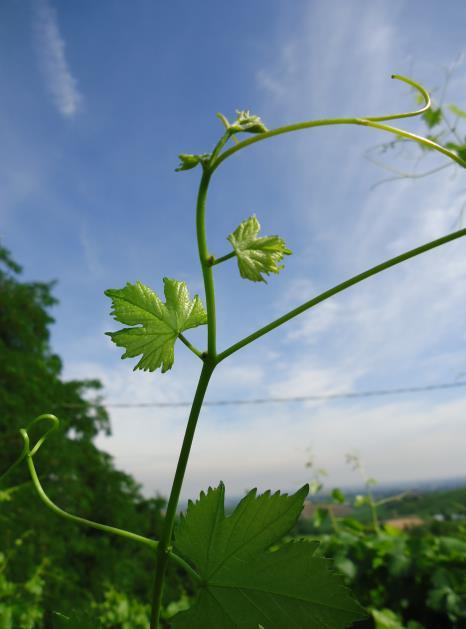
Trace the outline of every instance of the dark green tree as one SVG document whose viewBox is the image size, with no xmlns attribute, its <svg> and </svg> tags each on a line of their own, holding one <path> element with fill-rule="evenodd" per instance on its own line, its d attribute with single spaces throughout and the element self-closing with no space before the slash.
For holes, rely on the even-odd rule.
<svg viewBox="0 0 466 629">
<path fill-rule="evenodd" d="M 110 456 L 97 448 L 92 441 L 99 432 L 110 433 L 109 417 L 99 397 L 101 386 L 98 380 L 64 381 L 61 376 L 63 363 L 50 347 L 51 308 L 57 303 L 53 293 L 54 282 L 21 282 L 21 269 L 6 249 L 0 247 L 0 476 L 21 453 L 22 443 L 17 430 L 39 414 L 50 411 L 60 417 L 61 429 L 53 434 L 34 459 L 44 487 L 52 500 L 65 510 L 93 520 L 130 530 L 148 537 L 159 537 L 164 503 L 162 499 L 144 499 L 137 483 L 128 475 L 116 469 Z M 150 550 L 126 540 L 106 536 L 97 531 L 63 520 L 52 513 L 40 502 L 30 481 L 26 465 L 21 465 L 5 478 L 0 485 L 0 576 L 0 607 L 17 605 L 17 610 L 10 619 L 11 626 L 54 627 L 69 622 L 56 613 L 72 618 L 79 614 L 81 627 L 89 620 L 90 626 L 111 626 L 107 623 L 99 624 L 95 605 L 121 591 L 145 603 L 149 598 L 150 581 L 146 578 L 153 561 Z M 182 577 L 173 572 L 167 599 L 179 599 L 183 590 Z M 32 609 L 36 603 L 41 611 L 41 619 L 25 620 L 23 609 Z M 0 614 L 0 625 L 9 626 Z"/>
</svg>

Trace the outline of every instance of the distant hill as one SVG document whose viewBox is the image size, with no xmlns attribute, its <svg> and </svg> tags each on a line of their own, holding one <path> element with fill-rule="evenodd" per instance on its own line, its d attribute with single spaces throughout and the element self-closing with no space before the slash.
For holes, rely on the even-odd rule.
<svg viewBox="0 0 466 629">
<path fill-rule="evenodd" d="M 446 519 L 455 519 L 466 518 L 466 485 L 465 487 L 452 489 L 432 491 L 412 491 L 401 500 L 381 506 L 379 512 L 381 519 L 412 515 L 416 515 L 423 519 L 431 519 L 435 517 Z"/>
</svg>

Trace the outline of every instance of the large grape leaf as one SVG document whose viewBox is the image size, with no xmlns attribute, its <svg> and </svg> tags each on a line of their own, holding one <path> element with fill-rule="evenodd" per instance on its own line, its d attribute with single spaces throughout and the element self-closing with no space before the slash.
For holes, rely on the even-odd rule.
<svg viewBox="0 0 466 629">
<path fill-rule="evenodd" d="M 285 255 L 289 255 L 293 252 L 286 247 L 283 239 L 277 236 L 258 237 L 260 226 L 258 219 L 253 215 L 241 223 L 235 231 L 227 237 L 232 245 L 236 254 L 239 269 L 241 277 L 254 281 L 266 281 L 262 274 L 277 273 L 284 267 L 278 265 Z"/>
<path fill-rule="evenodd" d="M 195 604 L 188 610 L 177 614 L 171 621 L 172 629 L 257 629 L 261 626 L 265 629 L 341 629 L 364 616 L 362 609 L 352 598 L 339 577 L 329 570 L 328 560 L 313 555 L 319 543 L 303 541 L 286 543 L 277 550 L 270 551 L 271 546 L 279 542 L 295 523 L 302 509 L 309 486 L 304 487 L 292 496 L 266 493 L 258 497 L 254 489 L 242 500 L 230 516 L 225 517 L 224 504 L 224 488 L 222 483 L 218 488 L 202 493 L 198 502 L 189 504 L 186 515 L 182 517 L 176 531 L 175 550 L 191 563 L 203 580 Z"/>
<path fill-rule="evenodd" d="M 143 355 L 134 369 L 153 371 L 160 367 L 163 373 L 171 368 L 174 361 L 174 344 L 179 334 L 185 330 L 207 323 L 207 315 L 198 296 L 191 300 L 185 282 L 164 278 L 164 292 L 166 300 L 165 305 L 155 292 L 140 282 L 133 284 L 128 283 L 123 289 L 108 289 L 105 293 L 112 301 L 112 314 L 117 321 L 126 325 L 137 326 L 107 333 L 116 345 L 127 349 L 121 358 Z"/>
</svg>

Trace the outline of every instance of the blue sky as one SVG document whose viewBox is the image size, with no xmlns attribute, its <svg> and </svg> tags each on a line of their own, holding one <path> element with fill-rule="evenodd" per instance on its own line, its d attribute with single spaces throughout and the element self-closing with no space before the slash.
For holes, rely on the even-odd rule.
<svg viewBox="0 0 466 629">
<path fill-rule="evenodd" d="M 103 332 L 116 329 L 103 290 L 140 280 L 161 292 L 163 275 L 186 281 L 192 293 L 203 291 L 194 238 L 194 204 L 199 171 L 175 172 L 179 152 L 208 152 L 221 133 L 217 110 L 232 118 L 236 108 L 249 109 L 261 116 L 269 128 L 296 121 L 333 116 L 374 115 L 411 109 L 414 100 L 409 88 L 389 80 L 392 73 L 408 74 L 433 91 L 442 86 L 446 70 L 464 50 L 465 2 L 452 2 L 304 1 L 212 2 L 59 2 L 51 0 L 5 1 L 0 4 L 0 236 L 32 280 L 58 279 L 52 346 L 64 359 L 66 377 L 101 377 L 108 402 L 167 402 L 191 399 L 200 365 L 182 344 L 178 344 L 174 369 L 166 374 L 132 373 L 133 361 L 125 361 Z M 286 270 L 262 286 L 241 280 L 233 260 L 216 268 L 220 349 L 325 289 L 385 259 L 454 230 L 465 196 L 465 176 L 456 166 L 424 179 L 399 181 L 373 187 L 388 174 L 365 158 L 365 151 L 388 139 L 374 130 L 342 127 L 311 130 L 261 143 L 227 161 L 215 177 L 208 201 L 208 239 L 214 255 L 228 252 L 227 234 L 254 212 L 265 234 L 281 234 L 295 254 L 286 259 Z M 225 361 L 213 377 L 209 400 L 323 394 L 454 381 L 465 372 L 466 257 L 462 240 L 392 270 L 331 300 Z M 358 450 L 371 474 L 384 482 L 464 476 L 466 390 L 383 398 L 204 409 L 185 484 L 185 497 L 223 478 L 232 494 L 252 486 L 290 489 L 307 481 L 307 447 L 330 473 L 329 484 L 353 484 L 357 479 L 344 463 L 345 452 Z M 115 456 L 117 465 L 134 474 L 147 491 L 168 492 L 186 420 L 187 409 L 112 409 L 113 435 L 97 442 Z M 466 108 L 466 64 L 460 60 L 448 86 L 447 100 Z M 410 169 L 415 150 L 388 159 L 393 167 Z M 443 156 L 431 156 L 421 167 L 443 165 Z M 399 124 L 413 131 L 423 128 L 413 118 Z M 199 345 L 204 345 L 204 329 L 188 334 Z"/>
</svg>

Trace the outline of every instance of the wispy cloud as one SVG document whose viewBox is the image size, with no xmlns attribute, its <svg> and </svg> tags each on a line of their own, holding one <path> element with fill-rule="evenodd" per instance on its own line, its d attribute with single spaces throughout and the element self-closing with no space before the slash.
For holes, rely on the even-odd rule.
<svg viewBox="0 0 466 629">
<path fill-rule="evenodd" d="M 37 0 L 34 25 L 37 41 L 40 68 L 54 103 L 59 112 L 65 117 L 70 118 L 76 115 L 82 101 L 82 96 L 78 88 L 76 79 L 73 77 L 66 58 L 65 51 L 66 45 L 59 28 L 56 12 L 47 0 Z"/>
</svg>

